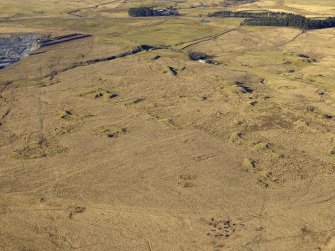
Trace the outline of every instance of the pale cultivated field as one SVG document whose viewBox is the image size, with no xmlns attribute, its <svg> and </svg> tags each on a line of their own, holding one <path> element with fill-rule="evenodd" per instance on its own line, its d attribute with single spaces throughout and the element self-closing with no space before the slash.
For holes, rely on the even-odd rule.
<svg viewBox="0 0 335 251">
<path fill-rule="evenodd" d="M 22 32 L 50 33 L 54 36 L 76 32 L 90 34 L 94 37 L 43 48 L 20 62 L 0 72 L 0 250 L 258 250 L 335 250 L 335 28 L 303 32 L 289 28 L 239 26 L 240 19 L 207 19 L 204 14 L 221 8 L 218 1 L 206 1 L 207 5 L 202 7 L 195 1 L 73 1 L 51 1 L 33 0 L 18 2 L 0 0 L 1 33 Z M 335 15 L 333 1 L 286 0 L 262 1 L 231 8 L 233 9 L 279 9 L 312 16 Z M 127 9 L 132 6 L 159 5 L 179 7 L 183 17 L 127 18 Z M 147 44 L 166 48 L 70 69 L 74 63 L 117 55 L 141 44 Z M 187 56 L 188 51 L 200 51 L 213 55 L 219 66 L 190 61 Z M 169 67 L 178 71 L 174 76 Z"/>
</svg>

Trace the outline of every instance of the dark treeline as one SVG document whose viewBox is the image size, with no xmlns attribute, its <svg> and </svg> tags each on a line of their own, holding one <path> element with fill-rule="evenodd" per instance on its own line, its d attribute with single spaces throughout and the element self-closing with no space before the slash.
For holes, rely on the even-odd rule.
<svg viewBox="0 0 335 251">
<path fill-rule="evenodd" d="M 310 19 L 305 17 L 291 14 L 289 14 L 283 18 L 267 17 L 266 17 L 247 19 L 243 22 L 244 25 L 263 26 L 288 26 L 307 30 L 312 29 L 319 29 L 335 27 L 335 17 L 331 17 L 323 20 Z"/>
<path fill-rule="evenodd" d="M 282 18 L 286 16 L 287 14 L 288 13 L 278 12 L 248 12 L 240 11 L 236 12 L 230 11 L 217 11 L 219 12 L 209 13 L 208 16 L 211 17 L 227 17 L 244 18 L 248 18 L 267 17 L 273 17 Z"/>
<path fill-rule="evenodd" d="M 164 9 L 159 9 L 157 10 L 152 7 L 140 7 L 136 8 L 130 8 L 128 11 L 129 16 L 135 17 L 139 17 L 158 16 L 171 16 L 180 14 L 178 12 L 178 11 L 172 8 Z"/>
<path fill-rule="evenodd" d="M 289 13 L 277 12 L 260 12 L 256 13 L 250 12 L 241 12 L 223 11 L 215 12 L 208 15 L 210 17 L 224 17 L 247 18 L 242 23 L 242 25 L 263 26 L 272 26 L 289 27 L 293 27 L 303 29 L 319 29 L 335 27 L 335 17 L 331 17 L 322 20 L 318 19 L 313 19 L 307 18 L 303 16 Z"/>
</svg>

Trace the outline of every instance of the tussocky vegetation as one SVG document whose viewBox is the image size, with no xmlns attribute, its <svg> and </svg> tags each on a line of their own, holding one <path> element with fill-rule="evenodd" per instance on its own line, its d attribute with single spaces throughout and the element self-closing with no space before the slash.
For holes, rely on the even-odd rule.
<svg viewBox="0 0 335 251">
<path fill-rule="evenodd" d="M 208 18 L 208 13 L 222 10 L 252 12 L 278 11 L 322 19 L 335 15 L 334 0 L 126 0 L 20 0 L 0 0 L 0 38 L 0 65 L 9 56 L 13 58 L 26 48 L 24 37 L 14 38 L 26 34 L 38 35 L 33 52 L 0 72 L 0 250 L 192 250 L 274 250 L 335 251 L 335 190 L 335 29 L 302 30 L 289 27 L 239 25 L 247 18 Z M 172 6 L 182 15 L 134 17 L 128 15 L 128 9 L 144 6 L 162 12 Z"/>
<path fill-rule="evenodd" d="M 289 27 L 293 27 L 307 30 L 314 29 L 319 29 L 335 27 L 335 17 L 330 17 L 322 20 L 316 19 L 307 18 L 303 16 L 289 13 L 281 12 L 258 12 L 260 13 L 246 12 L 221 11 L 208 14 L 209 17 L 225 17 L 246 18 L 242 23 L 242 25 L 261 26 L 270 26 Z"/>
</svg>

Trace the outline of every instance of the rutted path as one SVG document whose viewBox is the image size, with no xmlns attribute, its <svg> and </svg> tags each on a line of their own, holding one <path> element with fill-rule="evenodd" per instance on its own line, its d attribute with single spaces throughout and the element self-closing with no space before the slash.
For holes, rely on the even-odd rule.
<svg viewBox="0 0 335 251">
<path fill-rule="evenodd" d="M 0 121 L 0 127 L 3 125 L 4 121 L 11 111 L 10 107 L 9 109 L 7 109 L 5 113 L 1 116 Z"/>
<path fill-rule="evenodd" d="M 293 38 L 286 42 L 280 44 L 277 46 L 284 46 L 294 41 L 304 34 L 308 33 L 307 32 L 306 30 L 302 30 L 299 34 L 295 35 Z"/>
<path fill-rule="evenodd" d="M 227 31 L 223 32 L 219 34 L 213 35 L 203 38 L 187 42 L 181 43 L 179 44 L 191 43 L 187 45 L 182 47 L 180 50 L 183 50 L 187 48 L 195 45 L 198 44 L 214 39 L 215 39 L 228 33 L 235 31 L 241 27 L 239 25 L 238 27 L 231 29 Z"/>
</svg>

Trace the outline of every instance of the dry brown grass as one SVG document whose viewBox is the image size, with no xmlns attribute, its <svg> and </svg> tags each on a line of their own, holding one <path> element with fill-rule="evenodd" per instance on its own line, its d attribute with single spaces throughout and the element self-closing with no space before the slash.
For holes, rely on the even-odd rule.
<svg viewBox="0 0 335 251">
<path fill-rule="evenodd" d="M 188 15 L 177 18 L 127 18 L 126 9 L 142 2 L 130 1 L 120 8 L 110 5 L 80 12 L 88 18 L 78 18 L 65 14 L 69 10 L 97 5 L 97 1 L 44 2 L 44 18 L 34 12 L 41 1 L 32 0 L 14 6 L 12 2 L 0 0 L 1 4 L 11 5 L 10 9 L 0 11 L 4 17 L 25 11 L 26 19 L 18 18 L 2 22 L 1 32 L 38 32 L 59 35 L 74 32 L 89 33 L 94 37 L 40 49 L 41 54 L 30 56 L 0 73 L 0 250 L 233 250 L 334 250 L 334 192 L 335 158 L 332 152 L 335 147 L 335 62 L 334 29 L 303 32 L 295 29 L 267 27 L 239 27 L 238 19 L 212 19 L 205 22 L 198 14 L 221 8 L 213 6 L 219 1 L 208 1 L 209 8 L 193 8 L 181 10 Z M 285 1 L 260 1 L 254 4 L 235 8 L 282 8 L 305 13 L 324 15 L 322 7 L 333 8 L 328 2 Z M 62 71 L 74 63 L 116 55 L 140 44 L 165 45 L 165 49 L 144 52 L 118 59 Z M 212 55 L 221 65 L 210 65 L 188 60 L 188 51 L 199 51 Z M 199 5 L 192 1 L 185 1 L 177 6 Z M 177 75 L 170 73 L 169 67 L 176 69 Z M 59 73 L 52 79 L 48 77 L 53 72 Z"/>
</svg>

